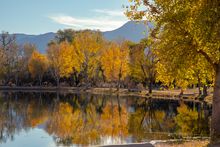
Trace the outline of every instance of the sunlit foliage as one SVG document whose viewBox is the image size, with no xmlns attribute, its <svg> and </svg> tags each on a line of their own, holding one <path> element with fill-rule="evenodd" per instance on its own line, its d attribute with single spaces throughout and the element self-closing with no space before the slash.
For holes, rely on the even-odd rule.
<svg viewBox="0 0 220 147">
<path fill-rule="evenodd" d="M 66 42 L 63 42 L 59 44 L 55 43 L 51 43 L 47 51 L 47 56 L 49 61 L 50 69 L 51 73 L 55 79 L 57 83 L 57 86 L 59 86 L 59 81 L 61 77 L 69 77 L 70 75 L 73 71 L 73 67 L 75 67 L 75 69 L 78 69 L 79 67 L 75 58 L 73 58 L 74 56 L 73 50 L 73 46 Z"/>
<path fill-rule="evenodd" d="M 82 31 L 82 32 L 75 35 L 73 42 L 74 49 L 74 53 L 78 59 L 78 62 L 81 68 L 81 71 L 85 79 L 85 81 L 87 84 L 89 80 L 96 75 L 97 70 L 99 65 L 100 55 L 105 46 L 104 45 L 104 40 L 100 32 L 98 32 L 86 30 L 87 31 Z"/>
<path fill-rule="evenodd" d="M 147 39 L 142 39 L 139 44 L 130 45 L 130 64 L 131 76 L 138 81 L 140 81 L 146 86 L 147 84 L 149 91 L 149 93 L 152 93 L 152 84 L 155 82 L 156 78 L 156 66 L 157 60 L 155 55 L 153 52 L 153 46 L 152 48 L 153 40 L 149 38 Z"/>
<path fill-rule="evenodd" d="M 36 78 L 34 77 L 38 77 L 40 84 L 41 86 L 41 82 L 44 74 L 47 70 L 48 68 L 48 61 L 46 56 L 39 53 L 40 52 L 34 51 L 31 56 L 28 63 L 28 68 L 32 76 L 32 77 Z"/>
<path fill-rule="evenodd" d="M 214 71 L 215 78 L 214 79 L 213 112 L 211 139 L 213 143 L 220 142 L 220 129 L 219 125 L 220 121 L 219 113 L 218 109 L 220 105 L 219 101 L 220 97 L 220 34 L 219 36 L 220 22 L 219 20 L 220 16 L 220 1 L 218 0 L 209 1 L 203 0 L 192 1 L 184 0 L 157 0 L 153 1 L 147 0 L 129 0 L 130 2 L 129 6 L 127 6 L 127 16 L 132 19 L 137 20 L 146 19 L 155 22 L 155 29 L 151 32 L 151 36 L 157 39 L 156 51 L 159 53 L 160 69 L 161 67 L 165 74 L 167 69 L 174 72 L 166 77 L 166 83 L 173 80 L 173 73 L 176 80 L 179 80 L 178 85 L 184 87 L 188 81 L 192 80 L 190 72 L 195 70 L 192 66 L 201 62 L 208 62 L 210 65 L 204 70 Z M 195 64 L 194 59 L 201 58 L 206 60 L 198 60 Z"/>
<path fill-rule="evenodd" d="M 110 43 L 108 46 L 108 47 L 104 52 L 101 58 L 101 64 L 103 68 L 104 72 L 104 74 L 106 77 L 108 81 L 112 81 L 120 83 L 120 80 L 123 80 L 129 73 L 129 50 L 127 44 L 125 43 L 118 44 L 114 43 Z"/>
</svg>

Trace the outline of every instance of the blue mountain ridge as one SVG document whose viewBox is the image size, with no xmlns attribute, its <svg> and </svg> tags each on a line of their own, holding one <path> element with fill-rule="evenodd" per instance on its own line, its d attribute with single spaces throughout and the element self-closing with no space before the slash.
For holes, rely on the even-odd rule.
<svg viewBox="0 0 220 147">
<path fill-rule="evenodd" d="M 124 24 L 124 25 L 117 29 L 110 31 L 103 32 L 103 36 L 108 40 L 112 40 L 111 41 L 120 39 L 125 40 L 127 40 L 135 42 L 139 42 L 139 41 L 147 36 L 148 36 L 148 31 L 147 27 L 145 23 L 141 21 L 141 22 L 128 21 L 128 22 Z M 35 44 L 38 49 L 41 53 L 45 53 L 47 48 L 47 44 L 55 37 L 56 33 L 49 32 L 49 33 L 42 34 L 38 35 L 17 34 L 15 34 L 17 43 L 20 45 L 22 45 L 26 43 L 30 43 Z"/>
</svg>

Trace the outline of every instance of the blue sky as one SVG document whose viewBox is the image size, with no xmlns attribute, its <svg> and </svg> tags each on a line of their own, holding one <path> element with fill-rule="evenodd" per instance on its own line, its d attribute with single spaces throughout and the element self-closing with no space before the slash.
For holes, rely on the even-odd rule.
<svg viewBox="0 0 220 147">
<path fill-rule="evenodd" d="M 48 32 L 55 32 L 60 29 L 68 28 L 77 29 L 98 29 L 102 31 L 106 31 L 115 29 L 119 27 L 129 20 L 124 16 L 123 11 L 122 5 L 128 4 L 128 0 L 0 0 L 0 7 L 1 5 L 0 14 L 0 31 L 7 31 L 10 33 L 40 34 Z"/>
</svg>

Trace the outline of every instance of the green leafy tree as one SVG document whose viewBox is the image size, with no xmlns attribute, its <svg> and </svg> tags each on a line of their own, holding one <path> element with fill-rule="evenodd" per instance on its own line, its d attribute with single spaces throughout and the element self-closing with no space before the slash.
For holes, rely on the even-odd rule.
<svg viewBox="0 0 220 147">
<path fill-rule="evenodd" d="M 66 41 L 70 43 L 73 41 L 74 37 L 77 32 L 78 31 L 75 31 L 71 29 L 66 29 L 64 30 L 59 30 L 57 33 L 55 37 L 55 41 L 57 41 L 59 43 Z"/>
<path fill-rule="evenodd" d="M 144 83 L 144 86 L 148 85 L 149 94 L 150 93 L 152 93 L 152 86 L 155 81 L 156 75 L 156 62 L 157 62 L 155 54 L 154 55 L 152 45 L 153 41 L 150 38 L 148 39 L 143 39 L 139 44 L 131 45 L 130 48 L 130 62 L 131 76 L 141 82 Z"/>
<path fill-rule="evenodd" d="M 130 6 L 127 7 L 127 15 L 132 19 L 141 19 L 145 18 L 149 20 L 153 20 L 156 24 L 155 28 L 151 33 L 151 35 L 157 38 L 159 43 L 158 48 L 158 52 L 167 50 L 166 52 L 162 57 L 169 58 L 173 59 L 173 62 L 168 62 L 171 60 L 166 60 L 169 65 L 176 64 L 177 69 L 184 69 L 189 62 L 197 56 L 203 56 L 207 62 L 211 65 L 210 68 L 213 68 L 215 76 L 214 81 L 213 108 L 212 120 L 211 127 L 211 143 L 220 143 L 220 109 L 219 111 L 220 104 L 220 38 L 219 32 L 220 26 L 220 20 L 219 22 L 220 15 L 219 10 L 220 12 L 220 1 L 218 0 L 209 1 L 203 0 L 194 1 L 182 0 L 177 0 L 173 1 L 169 0 L 157 0 L 153 1 L 145 0 L 131 0 Z"/>
</svg>

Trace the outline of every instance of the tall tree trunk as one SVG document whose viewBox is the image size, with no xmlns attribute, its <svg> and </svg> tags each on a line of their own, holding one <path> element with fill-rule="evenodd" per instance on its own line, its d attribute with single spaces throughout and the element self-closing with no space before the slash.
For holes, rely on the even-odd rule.
<svg viewBox="0 0 220 147">
<path fill-rule="evenodd" d="M 119 93 L 121 80 L 122 74 L 122 61 L 121 63 L 121 64 L 120 68 L 119 73 L 118 77 L 119 76 L 118 78 L 118 83 L 117 90 Z"/>
<path fill-rule="evenodd" d="M 104 84 L 106 82 L 106 78 L 104 74 L 104 70 L 101 68 L 100 69 L 102 77 Z"/>
<path fill-rule="evenodd" d="M 148 78 L 145 77 L 143 82 L 142 83 L 144 88 L 146 88 L 148 83 Z"/>
<path fill-rule="evenodd" d="M 203 95 L 202 94 L 201 86 L 199 84 L 198 86 L 199 96 Z"/>
<path fill-rule="evenodd" d="M 150 94 L 152 93 L 152 80 L 150 78 L 148 88 L 149 95 Z"/>
<path fill-rule="evenodd" d="M 220 144 L 220 62 L 217 66 L 216 71 L 214 87 L 213 99 L 212 106 L 212 111 L 211 128 L 211 142 L 212 144 L 216 144 L 216 143 Z"/>
<path fill-rule="evenodd" d="M 85 83 L 86 85 L 85 86 L 87 90 L 89 88 L 88 65 L 87 64 L 85 65 L 85 69 L 84 70 Z M 86 62 L 87 63 L 87 62 Z"/>
<path fill-rule="evenodd" d="M 61 87 L 60 86 L 59 78 L 57 76 L 56 80 L 57 88 Z"/>
<path fill-rule="evenodd" d="M 43 76 L 39 75 L 39 85 L 41 88 L 42 84 L 42 77 Z"/>
<path fill-rule="evenodd" d="M 77 86 L 79 83 L 79 79 L 77 73 L 78 72 L 74 72 L 73 76 L 74 82 L 74 86 Z"/>
<path fill-rule="evenodd" d="M 121 78 L 121 74 L 120 72 L 119 77 L 117 86 L 117 90 L 119 93 L 120 88 Z"/>
<path fill-rule="evenodd" d="M 203 85 L 203 97 L 205 98 L 208 94 L 207 90 L 207 86 L 205 85 Z"/>
<path fill-rule="evenodd" d="M 18 85 L 18 75 L 16 73 L 15 78 L 15 83 L 17 87 Z"/>
<path fill-rule="evenodd" d="M 201 85 L 201 81 L 199 76 L 197 74 L 198 80 L 198 84 L 199 96 L 203 95 L 202 94 Z"/>
</svg>

